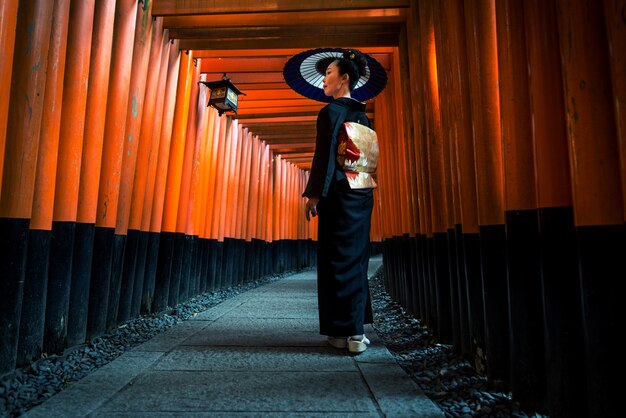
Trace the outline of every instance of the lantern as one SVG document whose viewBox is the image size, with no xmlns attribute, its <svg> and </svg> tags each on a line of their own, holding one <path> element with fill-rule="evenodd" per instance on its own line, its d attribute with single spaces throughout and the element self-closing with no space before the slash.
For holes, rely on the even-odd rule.
<svg viewBox="0 0 626 418">
<path fill-rule="evenodd" d="M 207 106 L 213 106 L 218 112 L 220 116 L 227 111 L 232 111 L 237 113 L 238 95 L 245 94 L 236 87 L 224 73 L 223 79 L 218 81 L 206 82 L 200 82 L 207 86 L 211 91 L 210 97 Z"/>
</svg>

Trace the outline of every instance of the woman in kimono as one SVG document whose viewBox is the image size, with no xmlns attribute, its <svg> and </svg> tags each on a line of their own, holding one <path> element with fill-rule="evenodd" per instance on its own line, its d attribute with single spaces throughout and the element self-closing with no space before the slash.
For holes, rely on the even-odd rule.
<svg viewBox="0 0 626 418">
<path fill-rule="evenodd" d="M 354 50 L 346 50 L 343 56 L 328 64 L 323 82 L 324 94 L 333 97 L 333 101 L 320 110 L 317 120 L 316 146 L 309 180 L 303 196 L 308 198 L 306 206 L 306 218 L 319 215 L 318 232 L 318 265 L 317 276 L 320 334 L 328 336 L 329 345 L 338 348 L 347 348 L 352 353 L 362 353 L 370 342 L 364 334 L 363 325 L 373 322 L 367 274 L 369 255 L 369 241 L 373 196 L 372 189 L 351 189 L 343 169 L 337 162 L 337 135 L 344 121 L 354 122 L 371 127 L 365 112 L 365 104 L 351 98 L 351 93 L 360 77 L 365 73 L 367 62 L 364 55 Z"/>
</svg>

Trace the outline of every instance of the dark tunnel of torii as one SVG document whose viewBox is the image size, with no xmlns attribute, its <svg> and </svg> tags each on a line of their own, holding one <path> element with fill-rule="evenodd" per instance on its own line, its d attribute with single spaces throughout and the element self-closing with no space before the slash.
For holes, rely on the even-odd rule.
<svg viewBox="0 0 626 418">
<path fill-rule="evenodd" d="M 316 115 L 323 104 L 300 96 L 286 86 L 281 71 L 288 58 L 310 47 L 356 47 L 381 61 L 390 81 L 382 94 L 367 102 L 367 112 L 380 138 L 380 159 L 370 241 L 373 252 L 383 254 L 387 289 L 399 303 L 434 330 L 438 338 L 486 369 L 487 378 L 508 383 L 515 400 L 547 409 L 552 416 L 611 416 L 618 406 L 616 334 L 624 320 L 621 306 L 626 250 L 626 81 L 624 0 L 475 0 L 352 0 L 190 2 L 182 0 L 131 1 L 7 0 L 0 3 L 0 227 L 0 373 L 10 372 L 44 353 L 56 353 L 103 334 L 127 320 L 176 305 L 197 294 L 273 274 L 300 270 L 316 264 L 316 223 L 305 221 L 303 191 L 314 150 Z M 225 72 L 242 91 L 237 112 L 220 115 L 210 106 L 204 81 L 218 80 Z"/>
</svg>

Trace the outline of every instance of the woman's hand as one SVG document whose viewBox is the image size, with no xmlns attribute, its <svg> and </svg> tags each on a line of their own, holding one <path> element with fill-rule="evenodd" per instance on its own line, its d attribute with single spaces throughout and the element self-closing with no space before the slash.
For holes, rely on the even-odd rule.
<svg viewBox="0 0 626 418">
<path fill-rule="evenodd" d="M 310 221 L 312 215 L 312 217 L 318 216 L 317 215 L 317 208 L 316 208 L 319 201 L 319 198 L 312 197 L 310 198 L 309 198 L 306 204 L 306 213 L 305 213 L 307 221 Z"/>
</svg>

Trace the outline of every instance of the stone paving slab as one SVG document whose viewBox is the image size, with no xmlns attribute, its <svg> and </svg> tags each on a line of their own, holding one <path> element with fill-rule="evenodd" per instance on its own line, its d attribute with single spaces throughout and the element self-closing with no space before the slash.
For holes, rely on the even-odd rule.
<svg viewBox="0 0 626 418">
<path fill-rule="evenodd" d="M 260 372 L 250 371 L 240 372 L 170 371 L 149 371 L 140 376 L 132 385 L 127 387 L 97 410 L 100 412 L 110 411 L 127 413 L 131 417 L 137 411 L 176 412 L 251 412 L 267 411 L 290 412 L 362 412 L 371 413 L 376 411 L 376 406 L 359 372 Z"/>
<path fill-rule="evenodd" d="M 135 378 L 156 362 L 164 353 L 142 353 L 131 351 L 119 357 L 114 361 L 102 367 L 95 372 L 68 387 L 39 406 L 29 411 L 22 416 L 32 418 L 39 417 L 43 418 L 60 417 L 79 417 L 86 416 L 96 409 L 108 400 L 112 398 Z"/>
<path fill-rule="evenodd" d="M 101 417 L 269 417 L 395 417 L 410 416 L 443 418 L 443 414 L 423 393 L 397 363 L 369 325 L 365 331 L 372 343 L 367 351 L 357 356 L 329 347 L 324 336 L 319 335 L 318 327 L 315 271 L 307 271 L 240 294 L 155 337 L 71 386 L 28 413 L 28 417 L 86 416 Z M 370 275 L 381 264 L 380 258 L 370 261 Z"/>
<path fill-rule="evenodd" d="M 200 371 L 246 371 L 250 370 L 261 371 L 323 372 L 340 371 L 358 372 L 358 369 L 354 361 L 344 353 L 327 346 L 319 347 L 290 349 L 285 347 L 217 347 L 195 346 L 181 346 L 160 358 L 153 370 Z"/>
</svg>

